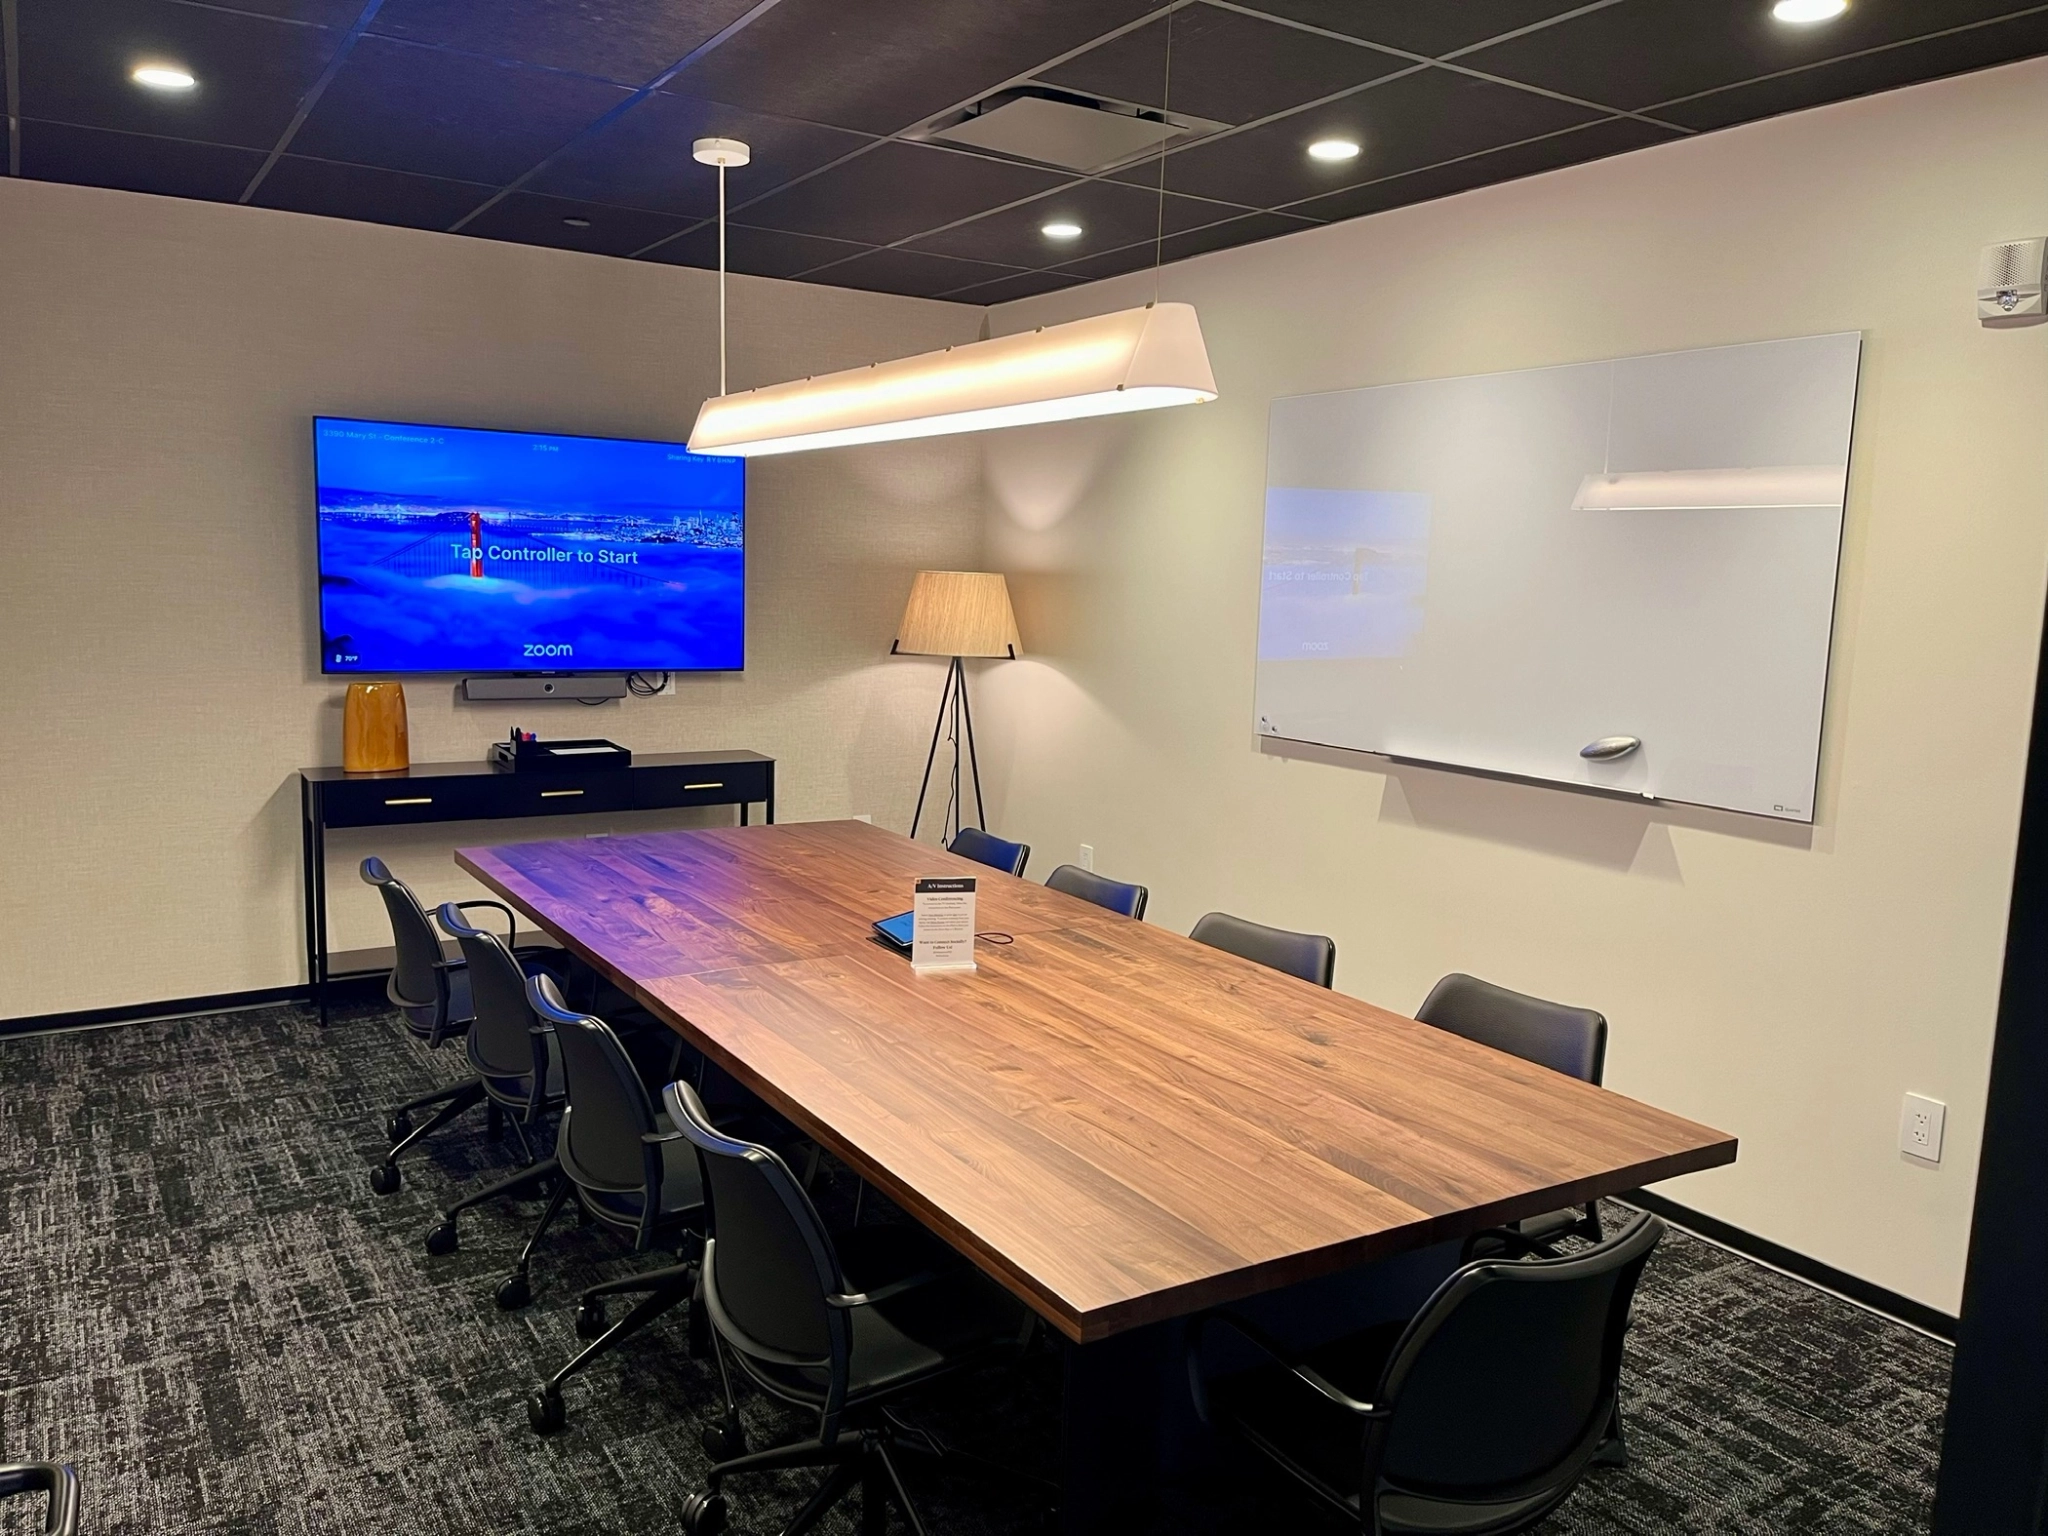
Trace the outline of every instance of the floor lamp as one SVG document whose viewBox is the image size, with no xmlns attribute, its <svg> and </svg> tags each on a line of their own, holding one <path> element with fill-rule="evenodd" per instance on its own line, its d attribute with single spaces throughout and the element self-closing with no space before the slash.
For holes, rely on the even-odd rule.
<svg viewBox="0 0 2048 1536">
<path fill-rule="evenodd" d="M 963 755 L 976 806 L 976 826 L 984 819 L 964 661 L 966 657 L 1016 658 L 1020 640 L 1004 577 L 1000 573 L 924 571 L 916 575 L 891 654 L 947 656 L 949 664 L 911 830 L 916 836 L 942 736 L 951 743 L 953 755 L 948 801 L 942 819 L 942 835 L 947 842 L 961 828 L 964 811 L 962 772 Z"/>
</svg>

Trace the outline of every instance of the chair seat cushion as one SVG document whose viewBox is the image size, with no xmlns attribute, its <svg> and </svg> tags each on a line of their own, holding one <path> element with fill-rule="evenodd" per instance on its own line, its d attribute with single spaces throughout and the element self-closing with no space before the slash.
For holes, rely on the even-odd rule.
<svg viewBox="0 0 2048 1536">
<path fill-rule="evenodd" d="M 442 1031 L 443 1038 L 459 1038 L 466 1030 L 473 1015 L 473 1006 L 468 976 L 465 968 L 456 965 L 447 971 L 448 999 L 447 1019 Z M 423 1007 L 401 1007 L 400 1014 L 409 1033 L 420 1040 L 431 1040 L 434 1032 L 434 1010 L 431 1006 Z"/>
<path fill-rule="evenodd" d="M 514 1076 L 484 1076 L 486 1092 L 501 1103 L 523 1107 L 530 1101 L 530 1073 Z M 560 1103 L 565 1095 L 563 1068 L 558 1041 L 551 1029 L 546 1037 L 547 1064 L 543 1095 L 544 1103 Z"/>
<path fill-rule="evenodd" d="M 857 1292 L 875 1291 L 918 1274 L 931 1273 L 937 1277 L 881 1302 L 848 1310 L 852 1333 L 848 1405 L 892 1394 L 930 1377 L 1016 1343 L 1022 1337 L 1028 1315 L 1021 1303 L 976 1271 L 950 1249 L 918 1227 L 879 1224 L 838 1234 L 834 1240 L 848 1284 Z M 799 1401 L 822 1402 L 830 1375 L 824 1368 L 798 1367 L 747 1359 L 747 1368 L 774 1391 Z"/>
<path fill-rule="evenodd" d="M 1326 1400 L 1276 1362 L 1218 1378 L 1208 1388 L 1215 1412 L 1300 1478 L 1318 1487 L 1328 1497 L 1358 1509 L 1361 1495 L 1365 1422 Z M 1311 1352 L 1304 1362 L 1352 1398 L 1371 1401 L 1383 1368 L 1405 1325 L 1397 1322 L 1369 1328 Z"/>
<path fill-rule="evenodd" d="M 684 1138 L 678 1136 L 662 1144 L 663 1166 L 660 1213 L 664 1217 L 678 1216 L 698 1208 L 704 1203 L 700 1167 L 694 1147 Z M 582 1197 L 597 1215 L 637 1224 L 641 1215 L 643 1201 L 639 1191 L 613 1192 L 594 1190 L 586 1187 L 581 1190 Z M 659 1126 L 664 1133 L 673 1130 L 666 1112 L 658 1115 Z"/>
</svg>

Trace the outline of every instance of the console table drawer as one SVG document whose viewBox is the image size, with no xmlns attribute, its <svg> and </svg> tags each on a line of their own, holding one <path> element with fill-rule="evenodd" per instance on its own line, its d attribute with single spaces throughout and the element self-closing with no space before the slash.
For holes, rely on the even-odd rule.
<svg viewBox="0 0 2048 1536">
<path fill-rule="evenodd" d="M 503 817 L 618 811 L 632 808 L 633 794 L 626 772 L 579 775 L 532 772 L 500 775 L 492 786 L 496 802 L 491 814 Z"/>
<path fill-rule="evenodd" d="M 396 777 L 378 780 L 373 779 L 330 781 L 321 788 L 326 824 L 331 827 L 379 826 L 485 818 L 493 814 L 489 782 L 454 777 L 411 780 Z"/>
<path fill-rule="evenodd" d="M 694 766 L 647 768 L 633 770 L 633 809 L 647 809 L 769 801 L 771 764 L 759 762 L 735 762 Z"/>
</svg>

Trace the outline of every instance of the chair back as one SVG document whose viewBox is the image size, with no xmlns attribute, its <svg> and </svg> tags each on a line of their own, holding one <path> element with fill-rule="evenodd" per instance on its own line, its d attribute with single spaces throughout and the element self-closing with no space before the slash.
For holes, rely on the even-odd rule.
<svg viewBox="0 0 2048 1536">
<path fill-rule="evenodd" d="M 1073 864 L 1064 864 L 1055 869 L 1045 882 L 1047 887 L 1082 899 L 1123 916 L 1142 920 L 1149 894 L 1145 886 L 1114 881 Z"/>
<path fill-rule="evenodd" d="M 378 890 L 386 909 L 393 935 L 395 959 L 387 984 L 387 997 L 415 1029 L 437 1046 L 450 1029 L 447 962 L 427 914 L 411 890 L 391 873 L 382 859 L 374 856 L 363 859 L 359 876 Z"/>
<path fill-rule="evenodd" d="M 544 1027 L 534 1012 L 527 993 L 525 972 L 497 934 L 468 923 L 455 903 L 447 903 L 436 909 L 436 921 L 460 946 L 468 976 L 473 1017 L 466 1039 L 467 1058 L 481 1076 L 496 1079 L 533 1077 L 544 1082 L 547 1056 L 539 1031 Z"/>
<path fill-rule="evenodd" d="M 702 1102 L 687 1082 L 668 1085 L 663 1097 L 671 1119 L 697 1148 L 705 1187 L 709 1238 L 703 1269 L 707 1305 L 722 1337 L 743 1355 L 774 1363 L 832 1367 L 833 1390 L 843 1397 L 851 1334 L 845 1313 L 826 1299 L 847 1289 L 828 1231 L 807 1194 L 782 1159 L 770 1149 L 727 1136 L 711 1124 Z"/>
<path fill-rule="evenodd" d="M 1388 1357 L 1374 1401 L 1383 1414 L 1368 1431 L 1364 1488 L 1370 1498 L 1404 1500 L 1437 1507 L 1426 1528 L 1447 1531 L 1482 1529 L 1481 1522 L 1455 1519 L 1456 1505 L 1483 1507 L 1569 1489 L 1610 1430 L 1632 1296 L 1644 1265 L 1665 1232 L 1661 1222 L 1645 1213 L 1609 1241 L 1563 1258 L 1477 1262 L 1455 1272 L 1415 1316 Z"/>
<path fill-rule="evenodd" d="M 976 861 L 1015 876 L 1022 877 L 1031 851 L 1028 845 L 997 838 L 978 827 L 962 827 L 948 846 L 948 851 Z"/>
<path fill-rule="evenodd" d="M 1597 1011 L 1559 1004 L 1519 993 L 1465 974 L 1452 973 L 1436 983 L 1416 1016 L 1419 1021 L 1596 1085 L 1602 1082 L 1608 1023 Z"/>
<path fill-rule="evenodd" d="M 553 977 L 542 975 L 528 979 L 525 988 L 534 1013 L 553 1026 L 562 1062 L 566 1106 L 557 1136 L 556 1157 L 575 1184 L 598 1193 L 642 1195 L 650 1204 L 659 1197 L 658 1171 L 651 1182 L 647 1138 L 661 1131 L 655 1108 L 622 1043 L 605 1022 L 567 1009 Z"/>
<path fill-rule="evenodd" d="M 1306 934 L 1263 925 L 1218 911 L 1204 915 L 1189 933 L 1192 939 L 1323 987 L 1332 987 L 1336 952 L 1333 940 L 1326 936 Z"/>
</svg>

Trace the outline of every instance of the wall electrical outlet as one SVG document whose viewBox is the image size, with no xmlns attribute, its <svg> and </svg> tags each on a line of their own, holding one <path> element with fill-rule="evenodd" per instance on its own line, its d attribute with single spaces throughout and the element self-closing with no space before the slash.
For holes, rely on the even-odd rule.
<svg viewBox="0 0 2048 1536">
<path fill-rule="evenodd" d="M 857 821 L 870 824 L 873 824 L 873 818 L 871 813 L 857 813 L 851 818 Z"/>
<path fill-rule="evenodd" d="M 1945 1120 L 1945 1103 L 1921 1095 L 1909 1093 L 1904 1096 L 1899 1126 L 1898 1141 L 1900 1153 L 1919 1161 L 1936 1164 L 1941 1160 Z"/>
<path fill-rule="evenodd" d="M 1078 861 L 1082 870 L 1093 871 L 1095 867 L 1094 858 L 1094 848 L 1092 844 L 1083 843 L 1079 845 L 1079 856 Z"/>
</svg>

